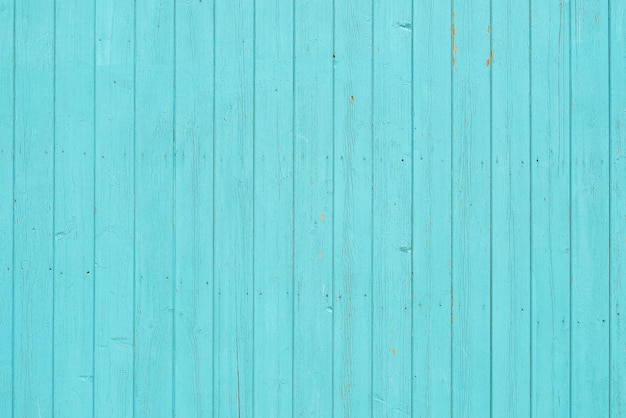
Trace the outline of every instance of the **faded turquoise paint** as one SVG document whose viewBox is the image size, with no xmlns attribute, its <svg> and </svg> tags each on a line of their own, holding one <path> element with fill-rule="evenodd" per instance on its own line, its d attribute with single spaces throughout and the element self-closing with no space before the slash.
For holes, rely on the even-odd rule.
<svg viewBox="0 0 626 418">
<path fill-rule="evenodd" d="M 340 416 L 365 417 L 626 417 L 626 327 L 620 311 L 626 294 L 626 159 L 626 3 L 614 0 L 527 1 L 325 0 L 140 1 L 0 0 L 0 295 L 0 417 L 231 417 Z"/>
</svg>

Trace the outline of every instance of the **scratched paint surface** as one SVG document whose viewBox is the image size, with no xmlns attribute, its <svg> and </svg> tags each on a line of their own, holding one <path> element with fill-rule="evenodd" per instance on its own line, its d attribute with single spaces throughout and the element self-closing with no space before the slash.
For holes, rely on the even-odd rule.
<svg viewBox="0 0 626 418">
<path fill-rule="evenodd" d="M 0 417 L 530 417 L 626 417 L 626 324 L 621 313 L 626 293 L 626 5 L 625 1 L 403 0 L 166 0 L 159 2 L 116 0 L 0 0 Z"/>
</svg>

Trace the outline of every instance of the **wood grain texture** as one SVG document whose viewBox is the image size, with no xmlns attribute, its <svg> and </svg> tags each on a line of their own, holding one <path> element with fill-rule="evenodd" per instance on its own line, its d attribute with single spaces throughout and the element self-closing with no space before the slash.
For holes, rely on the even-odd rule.
<svg viewBox="0 0 626 418">
<path fill-rule="evenodd" d="M 452 287 L 454 302 L 452 314 L 452 416 L 480 416 L 491 410 L 492 390 L 491 381 L 492 351 L 491 346 L 492 282 L 493 276 L 491 246 L 492 232 L 491 181 L 492 163 L 491 134 L 491 92 L 490 67 L 485 64 L 491 53 L 489 1 L 454 1 L 452 13 L 452 55 L 452 83 L 453 95 L 452 118 L 452 174 L 453 178 L 452 195 Z"/>
<path fill-rule="evenodd" d="M 93 413 L 94 319 L 94 104 L 94 14 L 95 1 L 78 2 L 58 0 L 55 5 L 55 100 L 54 205 L 54 307 L 53 341 L 54 387 L 54 416 L 89 416 Z"/>
<path fill-rule="evenodd" d="M 452 162 L 451 145 L 452 67 L 451 2 L 418 1 L 414 3 L 413 18 L 413 79 L 414 85 L 413 98 L 414 108 L 413 173 L 413 289 L 411 297 L 413 301 L 413 390 L 412 394 L 413 414 L 420 417 L 436 417 L 451 415 L 452 387 L 451 340 L 453 300 L 451 290 L 452 231 L 451 212 Z"/>
<path fill-rule="evenodd" d="M 411 413 L 412 339 L 411 335 L 412 301 L 412 197 L 412 79 L 412 64 L 410 52 L 412 48 L 412 6 L 410 1 L 375 2 L 373 10 L 373 75 L 374 79 L 373 94 L 373 230 L 374 240 L 372 258 L 373 277 L 372 358 L 372 382 L 373 416 L 405 416 Z"/>
<path fill-rule="evenodd" d="M 14 184 L 13 166 L 14 156 L 14 102 L 15 98 L 14 83 L 14 39 L 13 35 L 14 27 L 14 1 L 1 1 L 0 6 L 0 42 L 3 46 L 0 52 L 0 85 L 5 92 L 0 99 L 0 238 L 0 295 L 0 361 L 0 416 L 11 416 L 13 407 L 13 346 L 14 342 L 13 333 L 13 311 L 14 268 L 13 264 L 14 244 L 13 238 L 14 216 L 14 206 L 13 202 Z"/>
<path fill-rule="evenodd" d="M 626 8 L 619 1 L 369 0 L 184 0 L 142 1 L 0 0 L 0 209 L 0 417 L 446 417 L 621 417 L 626 413 L 625 332 L 622 316 L 626 246 L 625 166 L 626 80 Z"/>
<path fill-rule="evenodd" d="M 372 170 L 373 165 L 372 118 L 373 105 L 372 50 L 372 0 L 361 0 L 335 4 L 334 87 L 334 243 L 333 330 L 333 393 L 334 399 L 333 414 L 337 417 L 372 416 L 371 387 L 372 368 L 372 259 Z"/>
<path fill-rule="evenodd" d="M 333 15 L 333 1 L 306 0 L 296 2 L 294 12 L 294 158 L 294 302 L 293 329 L 293 416 L 307 416 L 326 417 L 332 415 L 335 394 L 333 390 L 333 324 L 334 320 L 333 301 L 333 238 L 334 210 L 333 189 L 334 185 L 333 166 L 334 137 L 333 132 L 333 20 L 328 17 Z"/>
<path fill-rule="evenodd" d="M 135 27 L 135 174 L 134 178 L 135 266 L 134 320 L 135 324 L 134 345 L 134 415 L 160 417 L 171 416 L 174 410 L 175 366 L 173 360 L 174 352 L 175 254 L 174 216 L 175 206 L 174 112 L 174 2 L 170 0 L 156 5 L 140 1 L 136 2 Z"/>
<path fill-rule="evenodd" d="M 232 2 L 216 3 L 215 8 L 215 86 L 214 188 L 213 193 L 214 217 L 214 327 L 214 416 L 252 416 L 253 404 L 253 305 L 254 295 L 253 266 L 253 175 L 254 67 L 254 9 L 252 0 L 238 0 Z"/>
<path fill-rule="evenodd" d="M 491 262 L 492 292 L 492 416 L 522 417 L 530 416 L 530 360 L 531 336 L 530 313 L 530 243 L 531 237 L 530 160 L 530 15 L 529 4 L 525 2 L 492 3 L 491 23 L 488 30 L 491 36 L 491 49 L 484 65 L 491 69 L 491 123 L 492 169 L 491 182 L 492 204 L 492 258 Z"/>
<path fill-rule="evenodd" d="M 174 231 L 175 247 L 175 330 L 174 337 L 175 343 L 173 357 L 176 378 L 174 415 L 181 417 L 207 417 L 213 409 L 213 288 L 214 284 L 213 267 L 213 161 L 213 97 L 214 31 L 213 8 L 210 2 L 175 2 L 175 119 L 174 132 L 175 184 Z"/>
<path fill-rule="evenodd" d="M 571 19 L 571 101 L 570 106 L 571 186 L 571 296 L 570 300 L 571 318 L 571 377 L 570 385 L 572 417 L 605 416 L 609 414 L 609 216 L 609 124 L 608 42 L 600 42 L 607 37 L 608 30 L 608 1 L 590 2 L 577 0 L 570 3 Z"/>
<path fill-rule="evenodd" d="M 134 350 L 134 327 L 135 209 L 135 176 L 134 131 L 135 127 L 134 28 L 134 3 L 121 0 L 113 2 L 96 2 L 95 87 L 95 213 L 95 275 L 94 396 L 94 415 L 98 417 L 118 416 L 122 417 L 133 416 Z"/>
<path fill-rule="evenodd" d="M 54 259 L 54 192 L 55 114 L 54 3 L 37 0 L 28 0 L 15 4 L 15 52 L 14 187 L 14 227 L 13 326 L 15 339 L 13 343 L 13 416 L 53 415 L 54 406 L 53 387 L 54 371 L 53 360 L 54 356 L 53 331 L 54 318 L 53 285 L 55 272 Z"/>
<path fill-rule="evenodd" d="M 254 333 L 253 348 L 254 352 L 253 403 L 255 416 L 290 417 L 293 409 L 292 389 L 293 385 L 293 343 L 292 334 L 294 261 L 292 228 L 294 224 L 293 171 L 294 142 L 293 37 L 293 3 L 276 0 L 257 0 L 255 4 L 254 39 L 254 104 L 253 185 L 254 253 L 253 267 L 254 281 Z"/>
<path fill-rule="evenodd" d="M 608 162 L 610 187 L 609 194 L 610 205 L 609 232 L 609 290 L 610 294 L 609 309 L 609 324 L 610 328 L 609 343 L 609 361 L 610 417 L 618 417 L 626 414 L 626 358 L 624 354 L 626 347 L 626 325 L 624 321 L 625 314 L 623 308 L 626 294 L 626 161 L 623 156 L 626 149 L 626 92 L 622 86 L 626 85 L 626 74 L 622 71 L 626 62 L 626 3 L 611 1 L 609 5 L 608 15 L 609 19 L 609 115 L 610 154 Z"/>
<path fill-rule="evenodd" d="M 562 4 L 534 2 L 531 9 L 531 162 L 531 299 L 532 334 L 531 371 L 531 408 L 533 416 L 568 417 L 570 409 L 569 383 L 570 375 L 570 343 L 569 339 L 570 321 L 570 230 L 569 226 L 570 178 L 569 69 L 569 9 Z"/>
</svg>

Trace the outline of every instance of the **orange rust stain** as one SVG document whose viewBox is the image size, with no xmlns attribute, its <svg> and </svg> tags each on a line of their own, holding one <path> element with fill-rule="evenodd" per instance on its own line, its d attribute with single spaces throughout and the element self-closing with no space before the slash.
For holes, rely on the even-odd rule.
<svg viewBox="0 0 626 418">
<path fill-rule="evenodd" d="M 486 66 L 490 66 L 491 63 L 493 59 L 493 51 L 490 51 L 490 53 L 489 57 L 486 61 Z"/>
<path fill-rule="evenodd" d="M 547 198 L 545 197 L 542 199 L 545 201 L 547 201 Z"/>
<path fill-rule="evenodd" d="M 451 261 L 449 258 L 447 261 L 448 265 L 452 264 L 451 263 Z"/>
<path fill-rule="evenodd" d="M 490 66 L 490 59 L 487 59 L 486 62 L 486 66 Z"/>
<path fill-rule="evenodd" d="M 325 221 L 325 217 L 324 213 L 321 213 L 320 218 L 323 223 Z"/>
<path fill-rule="evenodd" d="M 388 351 L 392 353 L 392 355 L 394 355 L 398 352 L 393 348 Z"/>
<path fill-rule="evenodd" d="M 454 67 L 456 63 L 456 54 L 458 49 L 456 45 L 455 38 L 456 40 L 456 31 L 454 23 L 453 22 L 451 26 L 452 44 L 452 55 L 453 53 L 452 60 L 452 66 Z M 455 16 L 454 12 L 453 14 L 453 18 Z"/>
<path fill-rule="evenodd" d="M 490 26 L 488 26 L 487 31 L 489 34 L 490 32 Z"/>
</svg>

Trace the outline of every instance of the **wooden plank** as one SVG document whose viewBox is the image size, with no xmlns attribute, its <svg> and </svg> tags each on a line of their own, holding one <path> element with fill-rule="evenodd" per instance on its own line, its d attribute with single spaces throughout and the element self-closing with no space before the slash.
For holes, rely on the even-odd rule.
<svg viewBox="0 0 626 418">
<path fill-rule="evenodd" d="M 332 415 L 334 393 L 332 389 L 333 363 L 333 233 L 332 226 L 334 222 L 333 201 L 333 21 L 333 0 L 303 0 L 295 3 L 294 18 L 295 23 L 294 36 L 295 129 L 294 136 L 294 291 L 293 416 L 310 416 L 327 417 Z"/>
<path fill-rule="evenodd" d="M 215 74 L 214 223 L 215 232 L 214 255 L 215 300 L 214 305 L 215 326 L 214 343 L 215 358 L 214 369 L 214 412 L 216 417 L 252 416 L 253 405 L 253 272 L 252 268 L 253 250 L 253 103 L 253 44 L 253 0 L 236 0 L 215 5 Z"/>
<path fill-rule="evenodd" d="M 335 266 L 333 300 L 334 334 L 333 355 L 333 413 L 336 418 L 354 416 L 367 417 L 372 415 L 371 391 L 372 355 L 372 265 L 371 261 L 372 247 L 372 130 L 372 51 L 371 0 L 356 0 L 349 2 L 335 2 L 334 31 L 335 35 L 334 128 L 335 147 L 333 159 L 334 163 L 334 249 L 333 258 Z"/>
<path fill-rule="evenodd" d="M 0 236 L 4 237 L 0 242 L 0 333 L 1 337 L 0 342 L 0 416 L 11 416 L 13 412 L 13 372 L 14 368 L 13 359 L 13 308 L 14 268 L 13 264 L 14 242 L 13 230 L 14 226 L 14 164 L 14 123 L 15 119 L 14 108 L 15 93 L 14 88 L 14 22 L 14 1 L 5 0 L 0 2 L 0 45 L 4 45 L 0 51 L 0 85 L 4 93 L 0 99 Z"/>
<path fill-rule="evenodd" d="M 52 3 L 40 0 L 27 0 L 16 3 L 15 14 L 15 171 L 14 282 L 14 372 L 14 416 L 28 416 L 51 415 L 53 411 L 53 295 L 54 246 L 53 227 L 54 171 L 54 11 Z"/>
<path fill-rule="evenodd" d="M 490 176 L 491 172 L 490 127 L 490 68 L 485 64 L 490 55 L 490 2 L 485 0 L 477 1 L 460 0 L 453 3 L 452 37 L 453 117 L 452 125 L 453 133 L 453 191 L 452 268 L 454 305 L 453 310 L 453 348 L 452 357 L 453 379 L 453 416 L 484 416 L 490 413 L 491 402 L 491 388 L 490 363 L 491 359 L 490 334 L 491 305 L 490 232 L 491 227 L 490 204 Z"/>
<path fill-rule="evenodd" d="M 411 413 L 412 353 L 411 319 L 412 311 L 412 184 L 413 101 L 412 92 L 412 1 L 403 1 L 374 3 L 373 14 L 373 183 L 374 202 L 373 207 L 373 316 L 372 320 L 373 358 L 373 416 L 404 416 Z"/>
<path fill-rule="evenodd" d="M 159 417 L 172 415 L 174 410 L 174 388 L 176 384 L 173 360 L 175 257 L 174 215 L 175 191 L 174 132 L 173 128 L 174 110 L 174 1 L 165 1 L 158 5 L 140 2 L 136 4 L 136 74 L 135 185 L 136 198 L 135 205 L 135 333 L 134 380 L 135 414 Z"/>
<path fill-rule="evenodd" d="M 532 324 L 531 381 L 531 410 L 533 416 L 569 417 L 569 373 L 570 367 L 569 334 L 570 324 L 569 301 L 570 290 L 569 179 L 570 164 L 569 119 L 569 9 L 562 4 L 534 1 L 531 10 L 531 162 L 531 275 L 531 320 Z"/>
<path fill-rule="evenodd" d="M 91 416 L 93 404 L 94 272 L 94 27 L 94 2 L 76 2 L 69 0 L 57 0 L 55 4 L 55 118 L 54 223 L 55 252 L 54 257 L 54 348 L 53 352 L 54 372 L 54 416 Z"/>
<path fill-rule="evenodd" d="M 293 404 L 292 394 L 293 316 L 293 77 L 293 3 L 276 0 L 257 0 L 255 4 L 254 91 L 254 273 L 254 413 L 258 416 L 282 417 L 291 415 Z"/>
<path fill-rule="evenodd" d="M 609 80 L 610 132 L 609 182 L 610 188 L 609 250 L 610 264 L 609 288 L 610 296 L 610 357 L 609 384 L 610 390 L 609 409 L 610 417 L 626 416 L 626 357 L 624 353 L 626 346 L 626 325 L 623 307 L 626 296 L 626 162 L 624 156 L 626 152 L 626 92 L 623 87 L 626 83 L 626 27 L 626 3 L 614 1 L 609 3 L 609 54 L 610 76 Z"/>
<path fill-rule="evenodd" d="M 413 196 L 413 316 L 413 416 L 426 417 L 439 417 L 451 415 L 451 332 L 452 328 L 451 269 L 452 250 L 451 219 L 451 117 L 452 95 L 451 77 L 452 63 L 451 38 L 451 2 L 436 2 L 419 0 L 414 3 L 413 17 L 414 21 L 413 30 L 414 123 Z"/>
<path fill-rule="evenodd" d="M 176 2 L 176 50 L 175 61 L 176 144 L 175 225 L 176 305 L 175 352 L 176 379 L 174 416 L 182 417 L 201 417 L 209 415 L 213 408 L 213 248 L 213 207 L 212 203 L 213 163 L 213 5 L 209 2 Z"/>
<path fill-rule="evenodd" d="M 576 0 L 570 3 L 572 16 L 570 45 L 571 67 L 571 201 L 570 205 L 571 215 L 571 378 L 570 385 L 571 417 L 608 416 L 609 408 L 609 189 L 609 157 L 608 46 L 608 1 L 591 2 Z"/>
<path fill-rule="evenodd" d="M 134 110 L 134 3 L 123 0 L 96 3 L 95 99 L 95 307 L 94 374 L 94 415 L 98 417 L 124 417 L 133 415 L 134 289 L 134 246 L 135 206 L 134 184 Z"/>
<path fill-rule="evenodd" d="M 492 160 L 492 265 L 492 416 L 525 417 L 530 415 L 530 251 L 530 66 L 530 11 L 528 2 L 494 2 L 492 6 L 491 26 L 487 29 L 491 36 L 491 51 L 484 64 L 491 69 L 492 83 Z"/>
</svg>

